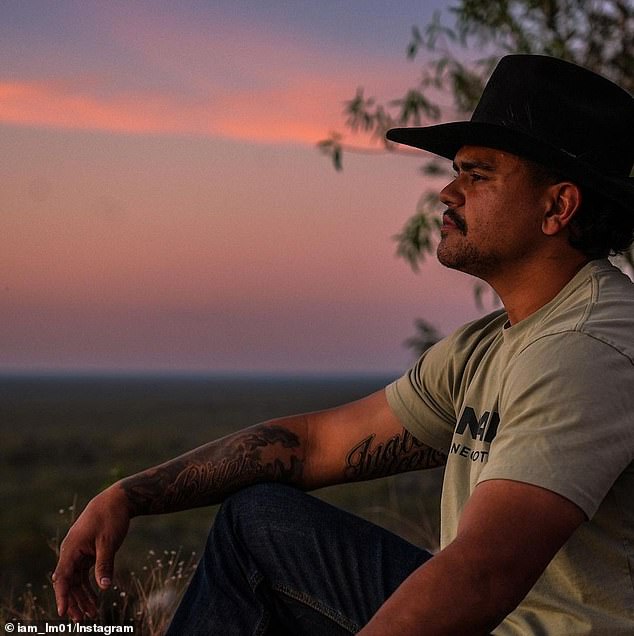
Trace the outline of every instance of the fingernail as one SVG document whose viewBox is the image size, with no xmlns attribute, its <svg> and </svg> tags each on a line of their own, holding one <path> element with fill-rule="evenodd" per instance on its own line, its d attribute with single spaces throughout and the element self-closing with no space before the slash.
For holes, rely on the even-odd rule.
<svg viewBox="0 0 634 636">
<path fill-rule="evenodd" d="M 107 577 L 102 577 L 100 580 L 100 584 L 103 586 L 109 586 L 111 583 L 111 579 Z"/>
</svg>

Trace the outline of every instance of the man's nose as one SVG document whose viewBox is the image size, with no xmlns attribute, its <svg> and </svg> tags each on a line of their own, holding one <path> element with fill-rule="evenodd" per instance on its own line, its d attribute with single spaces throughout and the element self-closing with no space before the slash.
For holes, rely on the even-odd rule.
<svg viewBox="0 0 634 636">
<path fill-rule="evenodd" d="M 456 208 L 461 206 L 464 200 L 457 184 L 457 179 L 454 179 L 441 190 L 439 197 L 440 201 L 449 208 Z"/>
</svg>

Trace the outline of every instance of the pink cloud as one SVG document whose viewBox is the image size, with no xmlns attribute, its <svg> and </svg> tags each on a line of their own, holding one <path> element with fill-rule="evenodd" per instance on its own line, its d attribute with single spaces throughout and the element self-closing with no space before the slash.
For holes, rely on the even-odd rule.
<svg viewBox="0 0 634 636">
<path fill-rule="evenodd" d="M 331 129 L 341 125 L 341 95 L 345 93 L 345 88 L 332 82 L 325 88 L 314 78 L 296 78 L 291 86 L 280 89 L 244 90 L 202 100 L 188 100 L 168 94 L 127 92 L 104 98 L 82 91 L 80 87 L 74 90 L 47 82 L 0 82 L 0 123 L 20 126 L 38 126 L 69 129 L 105 131 L 128 134 L 180 134 L 202 136 L 216 136 L 256 142 L 284 142 L 314 144 L 325 136 Z"/>
<path fill-rule="evenodd" d="M 216 132 L 210 122 L 209 109 L 202 105 L 180 103 L 168 95 L 123 93 L 107 98 L 100 98 L 83 91 L 79 87 L 72 90 L 56 83 L 46 82 L 0 82 L 0 121 L 10 124 L 32 126 L 47 126 L 61 128 L 102 130 L 123 133 L 188 133 L 209 135 Z"/>
</svg>

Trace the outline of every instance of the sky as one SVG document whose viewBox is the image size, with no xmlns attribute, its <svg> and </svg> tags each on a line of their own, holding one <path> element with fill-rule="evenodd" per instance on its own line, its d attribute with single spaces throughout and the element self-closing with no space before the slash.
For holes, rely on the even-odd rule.
<svg viewBox="0 0 634 636">
<path fill-rule="evenodd" d="M 425 23 L 450 0 L 387 2 L 352 0 L 124 2 L 17 0 L 0 4 L 0 372 L 79 371 L 186 371 L 224 373 L 400 373 L 414 361 L 403 341 L 414 333 L 413 320 L 422 317 L 444 334 L 480 314 L 473 300 L 473 280 L 428 260 L 417 275 L 395 253 L 394 236 L 414 211 L 419 197 L 434 184 L 421 177 L 419 157 L 385 154 L 346 154 L 343 172 L 336 172 L 315 145 L 333 130 L 345 131 L 342 107 L 359 86 L 380 99 L 395 98 L 416 81 L 419 67 L 404 55 L 412 25 Z"/>
</svg>

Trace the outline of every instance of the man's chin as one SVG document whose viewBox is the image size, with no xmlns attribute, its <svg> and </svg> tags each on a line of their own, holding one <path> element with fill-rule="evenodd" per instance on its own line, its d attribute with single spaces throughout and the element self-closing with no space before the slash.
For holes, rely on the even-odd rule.
<svg viewBox="0 0 634 636">
<path fill-rule="evenodd" d="M 462 272 L 474 276 L 479 277 L 478 268 L 478 259 L 471 254 L 449 249 L 441 242 L 438 246 L 436 253 L 437 259 L 440 264 L 450 269 Z"/>
<path fill-rule="evenodd" d="M 460 259 L 458 259 L 456 254 L 447 249 L 441 242 L 438 246 L 436 252 L 436 257 L 440 264 L 448 268 L 452 269 L 456 269 L 460 270 Z"/>
</svg>

